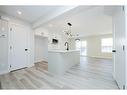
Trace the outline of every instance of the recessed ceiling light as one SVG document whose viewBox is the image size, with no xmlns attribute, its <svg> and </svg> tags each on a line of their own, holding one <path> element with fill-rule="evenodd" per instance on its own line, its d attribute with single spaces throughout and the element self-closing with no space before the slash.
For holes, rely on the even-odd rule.
<svg viewBox="0 0 127 95">
<path fill-rule="evenodd" d="M 18 10 L 17 12 L 20 16 L 22 13 L 22 12 Z"/>
</svg>

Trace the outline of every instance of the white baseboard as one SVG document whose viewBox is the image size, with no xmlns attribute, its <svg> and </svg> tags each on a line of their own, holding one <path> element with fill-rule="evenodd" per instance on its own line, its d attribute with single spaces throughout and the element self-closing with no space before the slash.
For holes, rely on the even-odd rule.
<svg viewBox="0 0 127 95">
<path fill-rule="evenodd" d="M 46 60 L 39 60 L 34 62 L 34 63 L 43 62 L 41 61 L 49 62 Z"/>
<path fill-rule="evenodd" d="M 0 75 L 5 74 L 11 72 L 8 70 L 4 70 L 6 71 L 0 71 Z M 26 66 L 29 67 L 27 68 L 32 67 L 34 66 L 34 64 L 30 64 Z"/>
<path fill-rule="evenodd" d="M 98 56 L 84 56 L 87 57 L 95 58 L 106 59 L 113 59 L 109 57 L 104 57 Z"/>
<path fill-rule="evenodd" d="M 0 75 L 9 73 L 9 71 L 7 70 L 3 71 L 2 72 L 1 70 Z"/>
<path fill-rule="evenodd" d="M 33 67 L 34 65 L 35 64 L 31 64 L 27 65 L 27 67 Z"/>
</svg>

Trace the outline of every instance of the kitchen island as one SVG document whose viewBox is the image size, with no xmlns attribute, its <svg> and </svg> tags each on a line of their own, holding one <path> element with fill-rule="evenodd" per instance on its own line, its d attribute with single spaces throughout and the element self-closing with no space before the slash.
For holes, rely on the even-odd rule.
<svg viewBox="0 0 127 95">
<path fill-rule="evenodd" d="M 48 70 L 49 72 L 54 74 L 55 75 L 62 75 L 70 68 L 75 65 L 80 63 L 80 51 L 76 50 L 68 50 L 70 51 L 64 50 L 51 50 L 49 51 L 48 52 Z"/>
</svg>

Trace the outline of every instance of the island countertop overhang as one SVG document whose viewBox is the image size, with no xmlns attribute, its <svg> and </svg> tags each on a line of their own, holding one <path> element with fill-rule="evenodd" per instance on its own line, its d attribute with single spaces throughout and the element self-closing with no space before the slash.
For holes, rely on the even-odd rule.
<svg viewBox="0 0 127 95">
<path fill-rule="evenodd" d="M 48 52 L 53 53 L 63 53 L 76 52 L 81 52 L 78 50 L 48 50 Z"/>
</svg>

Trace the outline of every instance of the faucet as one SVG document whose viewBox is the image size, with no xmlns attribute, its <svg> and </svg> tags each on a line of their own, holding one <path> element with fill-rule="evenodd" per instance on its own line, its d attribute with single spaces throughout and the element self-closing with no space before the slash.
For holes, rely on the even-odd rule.
<svg viewBox="0 0 127 95">
<path fill-rule="evenodd" d="M 69 43 L 67 42 L 65 42 L 65 46 L 67 46 L 66 50 L 69 50 Z"/>
</svg>

